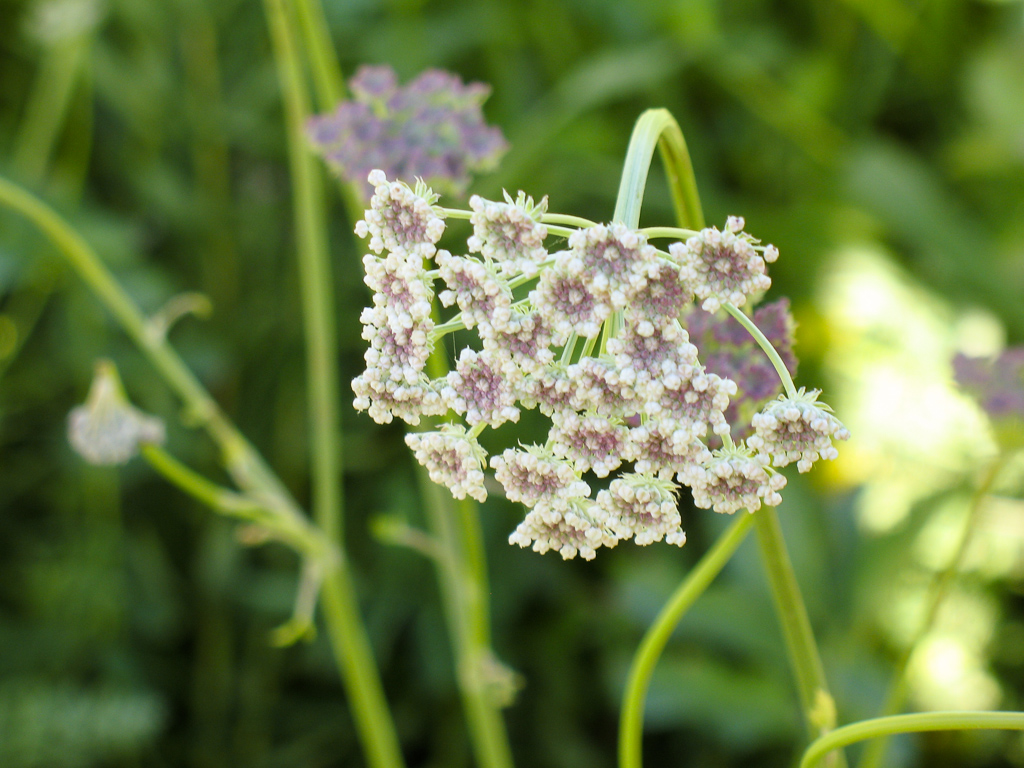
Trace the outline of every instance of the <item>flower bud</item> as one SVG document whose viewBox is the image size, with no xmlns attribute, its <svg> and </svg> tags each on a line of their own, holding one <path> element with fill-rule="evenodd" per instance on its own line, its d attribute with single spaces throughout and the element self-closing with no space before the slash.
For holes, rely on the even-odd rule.
<svg viewBox="0 0 1024 768">
<path fill-rule="evenodd" d="M 97 363 L 94 378 L 85 404 L 72 409 L 68 418 L 68 439 L 73 449 L 92 465 L 112 465 L 123 464 L 137 454 L 142 444 L 164 442 L 165 428 L 161 419 L 146 414 L 132 406 L 128 400 L 113 362 L 102 360 Z"/>
</svg>

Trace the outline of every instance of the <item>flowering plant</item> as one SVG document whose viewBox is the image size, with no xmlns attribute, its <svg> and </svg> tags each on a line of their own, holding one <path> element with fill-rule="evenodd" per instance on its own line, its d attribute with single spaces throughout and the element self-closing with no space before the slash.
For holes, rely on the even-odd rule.
<svg viewBox="0 0 1024 768">
<path fill-rule="evenodd" d="M 548 197 L 471 198 L 467 209 L 442 207 L 434 190 L 459 196 L 477 171 L 492 169 L 507 146 L 499 130 L 486 125 L 480 110 L 489 88 L 433 69 L 401 88 L 390 67 L 363 68 L 348 83 L 353 99 L 342 99 L 344 86 L 326 35 L 318 34 L 316 3 L 266 0 L 267 15 L 284 101 L 308 357 L 312 492 L 310 516 L 184 364 L 166 338 L 174 313 L 147 319 L 84 239 L 51 208 L 17 185 L 0 178 L 0 202 L 33 222 L 62 252 L 186 406 L 190 424 L 208 431 L 233 488 L 223 487 L 185 465 L 164 448 L 164 422 L 132 407 L 112 363 L 100 363 L 85 405 L 71 412 L 67 428 L 71 445 L 92 464 L 122 464 L 138 453 L 179 490 L 245 524 L 239 531 L 243 543 L 281 542 L 302 558 L 293 616 L 271 636 L 278 645 L 313 637 L 316 607 L 321 607 L 357 734 L 372 768 L 400 768 L 406 763 L 360 608 L 343 535 L 343 476 L 333 312 L 323 182 L 310 146 L 370 201 L 355 230 L 371 251 L 361 260 L 374 299 L 362 314 L 366 369 L 353 383 L 356 407 L 381 424 L 400 419 L 417 428 L 405 440 L 430 480 L 421 489 L 430 532 L 395 526 L 379 534 L 429 555 L 436 568 L 474 757 L 483 768 L 511 768 L 514 758 L 500 709 L 511 702 L 521 681 L 491 650 L 486 561 L 477 506 L 497 489 L 528 511 L 509 539 L 514 545 L 589 559 L 621 541 L 685 543 L 677 497 L 686 486 L 697 506 L 729 514 L 746 508 L 696 563 L 650 627 L 632 660 L 623 694 L 618 748 L 621 768 L 639 767 L 647 685 L 672 630 L 754 526 L 783 632 L 810 741 L 801 764 L 845 761 L 839 748 L 865 737 L 940 728 L 1024 727 L 1022 713 L 944 713 L 886 718 L 837 729 L 838 717 L 775 512 L 787 481 L 778 470 L 793 463 L 804 473 L 819 459 L 832 459 L 849 433 L 816 391 L 795 387 L 792 319 L 784 299 L 747 313 L 772 285 L 766 270 L 780 253 L 746 232 L 743 219 L 730 216 L 722 229 L 705 226 L 682 132 L 667 111 L 654 109 L 640 117 L 629 145 L 615 210 L 606 224 L 548 211 Z M 679 226 L 639 228 L 640 205 L 655 146 L 665 159 Z M 549 420 L 545 440 L 488 454 L 484 429 L 506 429 L 533 408 Z M 1020 359 L 998 363 L 998 383 L 1019 382 Z M 310 117 L 307 73 L 327 114 Z M 1017 396 L 990 409 L 1020 412 Z M 465 247 L 448 244 L 460 225 Z M 899 708 L 900 676 L 888 707 Z"/>
<path fill-rule="evenodd" d="M 676 501 L 680 484 L 691 488 L 696 505 L 726 513 L 779 505 L 786 479 L 775 469 L 794 462 L 805 473 L 816 459 L 836 457 L 832 439 L 845 440 L 850 435 L 814 391 L 796 390 L 778 350 L 739 307 L 754 302 L 770 287 L 765 265 L 778 259 L 778 250 L 745 233 L 742 218 L 730 217 L 723 229 L 632 228 L 619 220 L 605 225 L 548 211 L 548 198 L 536 202 L 523 192 L 496 202 L 472 196 L 469 211 L 439 207 L 437 195 L 425 184 L 390 181 L 379 168 L 368 175 L 375 192 L 355 233 L 370 240 L 363 262 L 374 305 L 362 312 L 367 368 L 353 383 L 355 406 L 383 424 L 396 416 L 415 426 L 425 416 L 460 416 L 432 431 L 409 433 L 407 442 L 435 482 L 446 485 L 456 498 L 486 499 L 485 472 L 489 464 L 507 497 L 530 510 L 509 541 L 542 552 L 555 549 L 565 558 L 594 558 L 596 550 L 632 538 L 638 544 L 686 542 Z M 724 308 L 764 349 L 746 351 L 771 362 L 776 372 L 748 365 L 747 358 L 718 358 L 717 373 L 703 364 L 685 326 Z M 477 439 L 483 430 L 519 420 L 521 410 L 536 408 L 551 419 L 546 443 L 511 448 L 489 459 Z M 431 379 L 426 364 L 446 336 L 475 329 L 479 348 L 464 346 L 452 372 Z M 473 227 L 462 256 L 437 247 L 449 220 L 466 219 Z M 734 442 L 726 411 L 736 416 L 743 400 L 757 408 L 748 438 Z M 441 282 L 440 304 L 458 309 L 440 323 L 433 314 L 434 282 Z M 586 473 L 599 480 L 632 463 L 595 495 Z M 550 253 L 543 243 L 551 236 L 566 238 L 567 248 Z M 789 321 L 778 339 L 789 354 Z M 661 238 L 676 240 L 661 250 L 648 241 Z M 786 394 L 772 401 L 780 377 Z"/>
</svg>

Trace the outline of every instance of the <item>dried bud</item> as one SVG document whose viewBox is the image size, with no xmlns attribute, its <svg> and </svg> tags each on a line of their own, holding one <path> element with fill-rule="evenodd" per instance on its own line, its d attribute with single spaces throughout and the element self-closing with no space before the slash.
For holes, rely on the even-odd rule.
<svg viewBox="0 0 1024 768">
<path fill-rule="evenodd" d="M 71 410 L 68 420 L 68 439 L 74 450 L 90 463 L 98 465 L 112 465 L 123 464 L 137 454 L 141 445 L 148 443 L 161 444 L 165 438 L 165 429 L 162 420 L 144 413 L 131 405 L 126 396 L 116 368 L 112 362 L 104 360 L 97 363 L 94 378 L 85 404 Z"/>
</svg>

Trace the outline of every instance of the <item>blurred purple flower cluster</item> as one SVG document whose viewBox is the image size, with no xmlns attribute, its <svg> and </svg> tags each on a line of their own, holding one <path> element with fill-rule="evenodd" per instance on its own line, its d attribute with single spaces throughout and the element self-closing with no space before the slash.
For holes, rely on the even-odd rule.
<svg viewBox="0 0 1024 768">
<path fill-rule="evenodd" d="M 782 392 L 782 385 L 770 361 L 747 331 L 732 316 L 722 313 L 708 314 L 691 305 L 681 319 L 689 334 L 690 341 L 702 351 L 707 370 L 735 382 L 738 390 L 725 413 L 727 421 L 733 425 L 733 438 L 744 439 L 750 432 L 750 420 L 753 414 Z M 787 297 L 759 307 L 753 314 L 754 323 L 764 334 L 779 353 L 791 375 L 795 377 L 798 362 L 793 350 L 795 335 L 795 324 Z"/>
<path fill-rule="evenodd" d="M 1024 345 L 1007 349 L 994 359 L 982 358 L 971 358 L 959 353 L 953 360 L 955 379 L 962 388 L 975 397 L 993 421 L 1001 442 L 1012 447 L 1017 447 L 1024 443 Z"/>
<path fill-rule="evenodd" d="M 349 82 L 353 98 L 342 102 L 332 113 L 313 118 L 309 124 L 309 137 L 314 147 L 335 170 L 346 179 L 360 184 L 368 197 L 374 190 L 365 180 L 372 169 L 382 169 L 390 177 L 421 178 L 440 192 L 461 197 L 470 182 L 472 174 L 493 169 L 509 147 L 499 128 L 486 125 L 480 108 L 490 93 L 490 87 L 482 83 L 464 84 L 458 76 L 441 70 L 427 70 L 405 85 L 399 87 L 395 72 L 388 66 L 362 66 Z"/>
</svg>

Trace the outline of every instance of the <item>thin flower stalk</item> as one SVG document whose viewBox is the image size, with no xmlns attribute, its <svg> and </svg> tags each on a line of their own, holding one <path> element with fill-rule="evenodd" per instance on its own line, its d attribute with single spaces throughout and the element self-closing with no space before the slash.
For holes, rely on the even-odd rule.
<svg viewBox="0 0 1024 768">
<path fill-rule="evenodd" d="M 326 536 L 340 546 L 342 531 L 342 495 L 341 434 L 337 404 L 339 400 L 334 305 L 326 233 L 322 178 L 303 138 L 309 110 L 294 26 L 283 0 L 266 0 L 265 7 L 285 106 L 289 161 L 294 187 L 294 201 L 307 355 L 307 371 L 309 392 L 314 516 Z M 323 589 L 325 615 L 332 644 L 352 706 L 357 729 L 370 764 L 378 768 L 399 768 L 405 763 L 366 632 L 358 612 L 356 592 L 344 558 L 339 558 L 339 563 L 326 574 Z"/>
<path fill-rule="evenodd" d="M 788 397 L 796 397 L 797 389 L 789 372 L 779 353 L 763 333 L 742 310 L 727 302 L 722 304 L 723 308 L 739 322 L 751 335 L 769 358 L 785 388 Z"/>
<path fill-rule="evenodd" d="M 862 721 L 835 729 L 819 738 L 810 745 L 802 757 L 799 768 L 815 768 L 833 751 L 868 739 L 887 738 L 894 735 L 919 732 L 967 730 L 1024 730 L 1024 712 L 939 711 L 892 716 Z"/>
<path fill-rule="evenodd" d="M 458 682 L 474 752 L 481 768 L 513 768 L 513 758 L 501 709 L 514 695 L 517 684 L 513 673 L 497 662 L 491 648 L 491 641 L 487 563 L 480 520 L 479 504 L 468 493 L 458 500 L 429 479 L 425 467 L 417 464 L 417 478 L 438 552 L 435 560 L 448 629 L 451 639 Z M 450 372 L 442 347 L 437 346 L 427 362 L 431 376 L 440 379 Z M 424 423 L 422 431 L 435 427 Z"/>
<path fill-rule="evenodd" d="M 619 768 L 640 768 L 642 764 L 643 719 L 647 690 L 656 665 L 666 644 L 684 614 L 707 588 L 745 539 L 754 521 L 754 515 L 742 515 L 737 518 L 693 568 L 663 607 L 647 631 L 631 663 L 621 705 L 618 742 Z"/>
<path fill-rule="evenodd" d="M 835 728 L 836 708 L 828 687 L 824 669 L 802 595 L 786 548 L 777 513 L 772 507 L 766 507 L 755 515 L 757 522 L 757 537 L 776 610 L 783 632 L 790 661 L 796 680 L 798 694 L 807 730 L 811 738 L 818 738 Z M 845 759 L 840 752 L 831 768 L 845 767 Z"/>
</svg>

